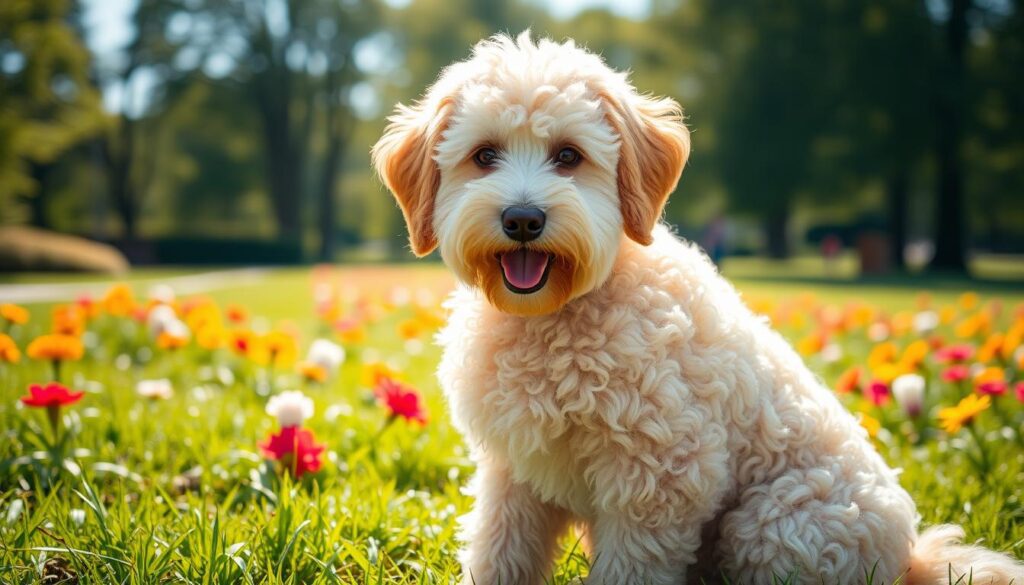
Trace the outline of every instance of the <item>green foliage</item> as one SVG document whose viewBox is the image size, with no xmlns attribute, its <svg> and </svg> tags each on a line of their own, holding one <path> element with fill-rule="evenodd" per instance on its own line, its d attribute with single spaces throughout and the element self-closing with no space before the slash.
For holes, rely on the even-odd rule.
<svg viewBox="0 0 1024 585">
<path fill-rule="evenodd" d="M 0 223 L 25 220 L 23 198 L 34 195 L 39 187 L 33 175 L 34 166 L 51 165 L 72 146 L 99 131 L 105 121 L 99 106 L 99 94 L 88 79 L 89 55 L 69 22 L 71 3 L 67 0 L 9 0 L 0 5 L 0 95 Z"/>
<path fill-rule="evenodd" d="M 337 379 L 323 386 L 302 382 L 290 368 L 264 368 L 222 350 L 212 353 L 192 345 L 174 353 L 158 349 L 134 320 L 100 315 L 90 323 L 86 359 L 62 367 L 64 382 L 88 392 L 82 402 L 63 410 L 64 440 L 54 449 L 45 413 L 25 408 L 16 402 L 28 384 L 49 378 L 50 364 L 30 361 L 0 369 L 0 582 L 29 584 L 62 570 L 73 570 L 81 582 L 154 583 L 454 583 L 458 578 L 456 519 L 472 502 L 461 490 L 473 469 L 461 439 L 451 425 L 434 376 L 439 351 L 429 343 L 430 328 L 418 334 L 424 351 L 413 351 L 398 334 L 398 325 L 416 314 L 412 307 L 399 305 L 366 324 L 366 339 L 348 344 L 349 355 Z M 967 434 L 949 439 L 936 429 L 932 411 L 914 425 L 891 403 L 870 413 L 886 425 L 876 444 L 888 461 L 904 470 L 899 479 L 915 498 L 926 524 L 952 522 L 965 526 L 969 540 L 1022 556 L 1024 453 L 1019 444 L 1021 405 L 1008 395 L 997 398 L 1006 411 L 987 410 L 977 423 L 994 469 L 979 475 L 970 459 L 973 447 Z M 260 455 L 256 445 L 277 426 L 264 411 L 267 391 L 301 386 L 315 402 L 316 413 L 308 423 L 329 451 L 322 470 L 295 481 Z M 223 306 L 243 302 L 252 313 L 252 325 L 266 327 L 287 319 L 301 332 L 303 346 L 328 330 L 315 316 L 308 270 L 272 272 L 256 286 L 226 285 L 210 295 Z M 431 420 L 423 427 L 389 419 L 365 385 L 362 366 L 378 360 L 391 362 L 424 395 Z M 800 321 L 780 322 L 780 329 L 795 342 L 813 329 L 814 302 L 796 285 L 771 285 L 746 266 L 748 277 L 740 286 L 749 297 L 807 308 Z M 819 295 L 823 302 L 840 304 L 867 299 L 893 313 L 916 306 L 914 289 L 844 285 Z M 388 281 L 411 287 L 445 278 L 437 266 L 386 273 L 345 272 L 348 283 L 371 282 L 373 291 L 387 291 Z M 569 534 L 552 583 L 567 584 L 586 574 L 588 565 L 576 534 Z M 831 381 L 845 365 L 864 362 L 871 344 L 843 341 L 847 355 L 833 365 L 812 356 L 810 366 Z M 5 328 L 21 346 L 50 327 L 49 306 L 35 305 L 28 325 Z M 134 393 L 137 380 L 168 376 L 177 393 L 167 401 L 146 401 Z M 947 389 L 927 396 L 928 410 L 958 398 Z M 962 288 L 953 287 L 932 297 L 935 308 L 954 302 Z M 1020 293 L 1004 295 L 1006 320 L 1011 308 L 1024 300 Z M 139 291 L 168 274 L 148 274 L 135 286 Z M 376 294 L 360 289 L 372 306 L 381 303 Z M 853 409 L 862 406 L 855 395 L 843 398 Z M 1017 415 L 1017 435 L 1006 421 Z"/>
</svg>

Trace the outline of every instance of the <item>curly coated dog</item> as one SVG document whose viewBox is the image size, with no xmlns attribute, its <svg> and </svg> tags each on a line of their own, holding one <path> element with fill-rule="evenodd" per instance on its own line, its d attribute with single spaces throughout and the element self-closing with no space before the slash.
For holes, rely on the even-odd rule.
<svg viewBox="0 0 1024 585">
<path fill-rule="evenodd" d="M 464 582 L 485 585 L 539 584 L 550 578 L 559 539 L 571 522 L 581 524 L 592 560 L 587 583 L 607 585 L 680 584 L 725 576 L 744 583 L 766 583 L 794 572 L 800 583 L 857 583 L 874 570 L 875 583 L 937 584 L 970 572 L 975 583 L 1024 583 L 1024 566 L 1008 556 L 959 543 L 963 530 L 947 525 L 918 533 L 916 507 L 859 425 L 781 337 L 750 311 L 700 250 L 674 236 L 658 220 L 690 153 L 690 137 L 676 102 L 638 94 L 625 75 L 611 70 L 599 57 L 569 42 L 535 41 L 526 33 L 514 39 L 502 35 L 478 43 L 469 59 L 446 68 L 419 103 L 399 107 L 372 153 L 377 171 L 397 199 L 407 223 L 413 252 L 421 257 L 436 249 L 461 283 L 448 302 L 452 318 L 440 337 L 445 352 L 438 372 L 456 424 L 467 439 L 478 467 L 473 481 L 474 509 L 462 522 Z"/>
</svg>

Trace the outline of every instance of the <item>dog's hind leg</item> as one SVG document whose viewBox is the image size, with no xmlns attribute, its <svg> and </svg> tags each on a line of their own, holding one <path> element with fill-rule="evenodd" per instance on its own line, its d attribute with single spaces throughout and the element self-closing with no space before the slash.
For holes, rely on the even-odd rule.
<svg viewBox="0 0 1024 585">
<path fill-rule="evenodd" d="M 539 585 L 549 580 L 557 547 L 557 539 L 568 526 L 569 515 L 565 510 L 540 501 L 526 485 L 514 483 L 506 467 L 492 459 L 484 459 L 479 465 L 471 486 L 476 499 L 471 512 L 461 519 L 462 529 L 461 539 L 466 545 L 461 554 L 464 585 Z"/>
</svg>

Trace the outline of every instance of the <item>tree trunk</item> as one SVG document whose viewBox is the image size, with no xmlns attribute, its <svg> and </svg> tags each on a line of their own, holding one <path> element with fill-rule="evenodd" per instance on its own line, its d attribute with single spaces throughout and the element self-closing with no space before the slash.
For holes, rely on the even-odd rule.
<svg viewBox="0 0 1024 585">
<path fill-rule="evenodd" d="M 777 259 L 784 259 L 789 257 L 790 253 L 788 237 L 788 226 L 789 216 L 788 207 L 784 207 L 769 213 L 765 219 L 764 226 L 767 245 L 767 251 L 770 258 Z"/>
<path fill-rule="evenodd" d="M 297 139 L 302 139 L 293 135 L 290 112 L 290 85 L 286 68 L 282 65 L 267 70 L 265 83 L 256 88 L 263 122 L 264 134 L 264 150 L 266 157 L 266 168 L 271 202 L 278 225 L 279 236 L 283 239 L 297 239 L 299 235 L 300 219 L 300 203 L 302 198 L 300 159 L 294 149 Z"/>
<path fill-rule="evenodd" d="M 949 21 L 947 25 L 947 45 L 946 66 L 940 82 L 940 92 L 938 96 L 937 121 L 938 133 L 936 147 L 939 170 L 938 200 L 936 208 L 935 225 L 936 238 L 935 255 L 930 264 L 932 270 L 966 273 L 966 228 L 962 161 L 960 155 L 964 109 L 964 66 L 967 32 L 967 14 L 971 5 L 971 0 L 952 0 Z"/>
<path fill-rule="evenodd" d="M 134 157 L 134 122 L 125 115 L 121 115 L 120 126 L 113 137 L 108 136 L 103 142 L 103 152 L 111 197 L 115 208 L 122 222 L 123 231 L 122 236 L 125 242 L 133 242 L 137 235 L 137 221 L 138 209 L 136 195 L 131 179 L 131 174 Z"/>
<path fill-rule="evenodd" d="M 908 177 L 905 169 L 897 169 L 890 176 L 887 183 L 887 199 L 889 210 L 889 217 L 890 265 L 893 270 L 902 271 L 906 269 L 904 254 L 907 243 L 907 226 L 909 202 L 908 185 Z"/>
<path fill-rule="evenodd" d="M 50 189 L 50 178 L 52 174 L 53 164 L 32 163 L 31 170 L 32 176 L 35 181 L 37 186 L 37 190 L 35 194 L 29 198 L 30 214 L 31 225 L 44 229 L 50 229 L 50 223 L 47 213 L 48 201 Z"/>
</svg>

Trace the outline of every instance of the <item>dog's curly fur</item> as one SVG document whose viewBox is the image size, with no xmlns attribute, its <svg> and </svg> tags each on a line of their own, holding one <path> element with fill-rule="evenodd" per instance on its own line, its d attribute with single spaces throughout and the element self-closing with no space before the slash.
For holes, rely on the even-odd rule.
<svg viewBox="0 0 1024 585">
<path fill-rule="evenodd" d="M 502 36 L 480 43 L 470 60 L 449 67 L 420 103 L 400 110 L 373 152 L 377 168 L 404 210 L 414 251 L 422 256 L 437 247 L 463 283 L 448 302 L 452 318 L 439 338 L 445 350 L 439 372 L 457 426 L 467 437 L 478 468 L 472 486 L 477 503 L 463 523 L 465 582 L 534 585 L 549 576 L 558 538 L 572 521 L 582 523 L 593 559 L 588 582 L 598 584 L 681 584 L 724 574 L 747 583 L 767 583 L 796 571 L 799 582 L 857 583 L 873 570 L 878 582 L 945 583 L 950 565 L 954 575 L 973 572 L 974 583 L 1006 583 L 1024 576 L 1022 565 L 998 553 L 956 544 L 964 534 L 955 527 L 936 527 L 918 536 L 916 507 L 855 420 L 763 319 L 755 316 L 702 253 L 655 223 L 689 153 L 689 137 L 675 102 L 639 96 L 624 77 L 572 43 L 535 42 L 526 33 L 515 40 Z M 551 256 L 551 280 L 535 293 L 521 294 L 503 286 L 496 256 L 522 246 Z M 538 241 L 522 245 L 503 236 L 499 219 L 503 208 L 524 203 L 546 210 L 547 226 Z M 557 167 L 549 154 L 567 143 L 582 151 L 585 163 L 571 169 Z M 470 158 L 484 144 L 500 152 L 495 168 L 479 168 Z"/>
</svg>

